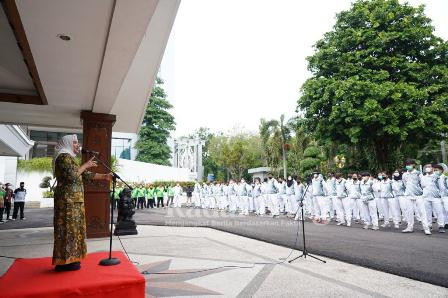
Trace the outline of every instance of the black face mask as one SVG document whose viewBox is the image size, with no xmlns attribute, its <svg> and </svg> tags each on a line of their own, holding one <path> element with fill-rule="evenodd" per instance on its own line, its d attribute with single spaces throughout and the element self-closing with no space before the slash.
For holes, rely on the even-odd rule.
<svg viewBox="0 0 448 298">
<path fill-rule="evenodd" d="M 402 179 L 401 178 L 400 176 L 393 176 L 394 180 L 398 181 Z"/>
<path fill-rule="evenodd" d="M 287 182 L 287 186 L 290 187 L 293 185 L 293 180 L 288 180 Z"/>
<path fill-rule="evenodd" d="M 352 178 L 353 181 L 357 181 L 359 179 L 356 178 Z"/>
</svg>

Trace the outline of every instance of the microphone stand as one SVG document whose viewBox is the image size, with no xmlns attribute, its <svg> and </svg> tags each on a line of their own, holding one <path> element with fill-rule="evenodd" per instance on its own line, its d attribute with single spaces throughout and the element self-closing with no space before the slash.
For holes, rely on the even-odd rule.
<svg viewBox="0 0 448 298">
<path fill-rule="evenodd" d="M 310 186 L 311 182 L 308 182 L 305 190 L 304 193 L 301 198 L 299 204 L 299 208 L 301 208 L 301 222 L 302 226 L 303 244 L 302 254 L 295 258 L 288 261 L 288 263 L 291 263 L 301 257 L 306 258 L 307 256 L 315 259 L 324 263 L 326 263 L 326 261 L 319 258 L 309 253 L 306 247 L 305 225 L 305 220 L 303 202 L 305 196 Z"/>
<path fill-rule="evenodd" d="M 132 190 L 133 188 L 128 185 L 124 180 L 105 163 L 100 159 L 98 157 L 96 154 L 93 154 L 94 158 L 112 174 L 113 178 L 113 183 L 112 192 L 110 196 L 110 232 L 109 241 L 109 257 L 105 259 L 102 259 L 99 264 L 103 266 L 108 266 L 117 265 L 121 263 L 121 261 L 117 258 L 112 258 L 112 237 L 113 231 L 112 233 L 113 227 L 113 201 L 115 198 L 115 192 L 117 179 L 118 179 L 122 182 L 129 188 Z"/>
</svg>

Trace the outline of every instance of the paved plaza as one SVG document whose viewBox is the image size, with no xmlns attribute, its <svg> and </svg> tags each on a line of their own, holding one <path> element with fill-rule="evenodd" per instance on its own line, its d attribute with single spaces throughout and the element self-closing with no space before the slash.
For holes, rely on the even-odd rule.
<svg viewBox="0 0 448 298">
<path fill-rule="evenodd" d="M 259 297 L 291 297 L 295 296 L 312 297 L 447 297 L 448 289 L 441 287 L 327 258 L 325 264 L 310 258 L 298 260 L 290 264 L 280 260 L 291 253 L 291 249 L 213 229 L 200 227 L 175 227 L 140 225 L 138 229 L 139 235 L 120 237 L 131 259 L 142 272 L 146 270 L 147 290 L 147 297 L 190 296 Z M 0 254 L 15 257 L 37 257 L 50 256 L 52 252 L 52 227 L 0 230 Z M 88 243 L 89 252 L 108 250 L 108 239 L 90 239 Z M 14 260 L 2 258 L 0 262 L 0 274 L 5 273 Z M 119 240 L 114 237 L 114 250 L 122 250 Z M 290 257 L 298 256 L 300 252 L 294 250 Z"/>
</svg>

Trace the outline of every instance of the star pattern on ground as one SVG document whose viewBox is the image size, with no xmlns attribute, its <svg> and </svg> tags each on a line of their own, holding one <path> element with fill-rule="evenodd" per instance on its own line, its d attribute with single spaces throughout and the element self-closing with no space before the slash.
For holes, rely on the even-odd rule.
<svg viewBox="0 0 448 298">
<path fill-rule="evenodd" d="M 205 268 L 194 269 L 170 270 L 169 268 L 173 259 L 168 260 L 145 264 L 139 266 L 139 271 L 144 274 L 146 282 L 146 297 L 161 297 L 184 296 L 220 295 L 222 294 L 215 291 L 198 286 L 187 282 L 189 280 L 218 273 L 232 269 L 230 268 L 222 268 L 213 270 L 201 271 Z"/>
</svg>

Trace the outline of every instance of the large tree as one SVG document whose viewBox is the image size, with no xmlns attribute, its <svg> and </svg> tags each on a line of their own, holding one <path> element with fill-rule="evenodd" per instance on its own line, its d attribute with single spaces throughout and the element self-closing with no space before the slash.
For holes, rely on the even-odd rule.
<svg viewBox="0 0 448 298">
<path fill-rule="evenodd" d="M 136 144 L 136 149 L 138 150 L 137 159 L 139 161 L 164 165 L 170 165 L 171 150 L 167 143 L 171 131 L 175 130 L 175 123 L 174 118 L 168 111 L 173 107 L 166 99 L 166 94 L 163 88 L 162 89 L 163 79 L 157 78 L 150 97 L 145 113 L 142 125 L 139 132 L 138 140 Z"/>
<path fill-rule="evenodd" d="M 339 13 L 334 28 L 315 44 L 315 54 L 307 58 L 312 77 L 305 82 L 301 89 L 302 95 L 298 102 L 298 110 L 305 111 L 308 127 L 319 140 L 350 144 L 361 151 L 370 169 L 391 169 L 402 162 L 407 145 L 422 147 L 431 140 L 440 140 L 448 130 L 448 44 L 434 35 L 434 29 L 429 18 L 425 16 L 423 6 L 413 7 L 406 3 L 401 5 L 398 0 L 363 0 L 354 2 L 350 10 Z"/>
<path fill-rule="evenodd" d="M 248 178 L 247 169 L 258 167 L 262 165 L 261 157 L 262 153 L 261 145 L 259 136 L 247 134 L 237 134 L 239 135 L 226 136 L 222 135 L 213 137 L 210 141 L 208 149 L 210 158 L 221 168 L 228 170 L 231 177 L 235 179 L 239 179 L 243 177 Z"/>
</svg>

